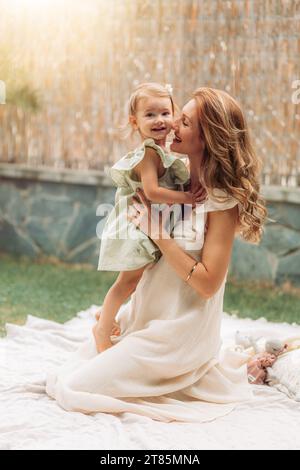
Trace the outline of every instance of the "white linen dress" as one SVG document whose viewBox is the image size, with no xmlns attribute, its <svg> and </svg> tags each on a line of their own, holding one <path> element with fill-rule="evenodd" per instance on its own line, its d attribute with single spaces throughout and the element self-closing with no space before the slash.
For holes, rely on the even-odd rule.
<svg viewBox="0 0 300 470">
<path fill-rule="evenodd" d="M 180 277 L 162 256 L 155 265 L 145 270 L 136 290 L 129 301 L 121 307 L 115 319 L 120 323 L 121 335 L 111 337 L 114 346 L 98 354 L 92 334 L 76 351 L 70 354 L 70 359 L 53 372 L 47 374 L 46 391 L 65 410 L 86 413 L 113 413 L 131 412 L 162 421 L 207 422 L 229 414 L 240 402 L 252 400 L 253 393 L 247 378 L 247 356 L 230 348 L 222 349 L 220 331 L 226 275 L 218 291 L 210 299 L 204 299 Z M 222 190 L 217 190 L 204 203 L 191 210 L 184 223 L 179 220 L 174 230 L 174 237 L 179 245 L 197 260 L 201 260 L 201 250 L 205 237 L 207 213 L 233 207 L 240 202 L 231 197 L 219 203 L 215 196 L 226 195 Z"/>
</svg>

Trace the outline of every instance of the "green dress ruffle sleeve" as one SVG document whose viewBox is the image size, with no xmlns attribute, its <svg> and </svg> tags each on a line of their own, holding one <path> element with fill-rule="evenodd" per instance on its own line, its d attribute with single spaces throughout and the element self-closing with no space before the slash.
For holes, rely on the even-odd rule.
<svg viewBox="0 0 300 470">
<path fill-rule="evenodd" d="M 135 193 L 137 188 L 143 188 L 141 181 L 139 181 L 134 171 L 137 164 L 141 162 L 145 155 L 145 151 L 147 147 L 154 148 L 161 159 L 163 165 L 166 170 L 162 177 L 158 178 L 159 186 L 174 190 L 182 190 L 182 185 L 189 180 L 189 172 L 182 160 L 170 153 L 165 151 L 151 139 L 146 139 L 139 147 L 125 155 L 108 170 L 108 174 L 117 188 L 115 196 L 115 204 L 106 221 L 101 236 L 101 242 L 98 266 L 98 270 L 117 271 L 128 271 L 141 268 L 152 262 L 157 262 L 161 255 L 161 252 L 151 239 L 130 221 L 128 221 L 127 216 L 129 207 L 132 202 L 132 197 Z"/>
</svg>

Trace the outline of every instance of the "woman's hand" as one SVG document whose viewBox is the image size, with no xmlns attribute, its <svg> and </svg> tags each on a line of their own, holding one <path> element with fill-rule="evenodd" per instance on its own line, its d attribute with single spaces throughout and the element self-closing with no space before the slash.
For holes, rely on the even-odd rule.
<svg viewBox="0 0 300 470">
<path fill-rule="evenodd" d="M 195 207 L 197 203 L 201 203 L 205 201 L 207 197 L 207 193 L 204 187 L 200 186 L 195 192 L 188 191 L 184 192 L 189 196 L 190 200 L 190 204 L 192 204 L 192 208 L 194 208 Z"/>
<path fill-rule="evenodd" d="M 168 218 L 171 209 L 168 205 L 162 210 L 158 210 L 146 197 L 142 189 L 138 188 L 136 194 L 133 198 L 133 206 L 130 207 L 130 212 L 128 215 L 128 219 L 137 227 L 141 230 L 154 241 L 163 238 L 170 238 L 170 236 L 163 226 L 163 221 L 167 215 Z"/>
</svg>

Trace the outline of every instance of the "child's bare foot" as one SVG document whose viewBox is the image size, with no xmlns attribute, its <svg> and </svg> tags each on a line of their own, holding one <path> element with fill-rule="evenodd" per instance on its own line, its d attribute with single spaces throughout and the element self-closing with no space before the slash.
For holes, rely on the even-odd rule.
<svg viewBox="0 0 300 470">
<path fill-rule="evenodd" d="M 100 353 L 113 346 L 113 344 L 110 339 L 110 337 L 97 323 L 93 328 L 92 330 L 96 344 L 97 352 Z"/>
<path fill-rule="evenodd" d="M 95 315 L 95 319 L 98 321 L 100 317 L 101 311 L 102 310 L 98 310 Z"/>
</svg>

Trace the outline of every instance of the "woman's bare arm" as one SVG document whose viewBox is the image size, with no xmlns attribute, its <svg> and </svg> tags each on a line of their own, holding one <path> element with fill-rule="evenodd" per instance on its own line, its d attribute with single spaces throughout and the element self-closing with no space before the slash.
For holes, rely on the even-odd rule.
<svg viewBox="0 0 300 470">
<path fill-rule="evenodd" d="M 188 284 L 196 290 L 200 296 L 207 299 L 214 295 L 220 287 L 226 274 L 230 261 L 237 220 L 237 206 L 227 210 L 208 213 L 208 228 L 203 246 L 202 257 L 188 282 Z M 168 238 L 159 238 L 154 241 L 160 249 L 166 260 L 178 274 L 181 278 L 185 280 L 196 260 L 186 253 L 176 242 L 176 240 Z"/>
</svg>

